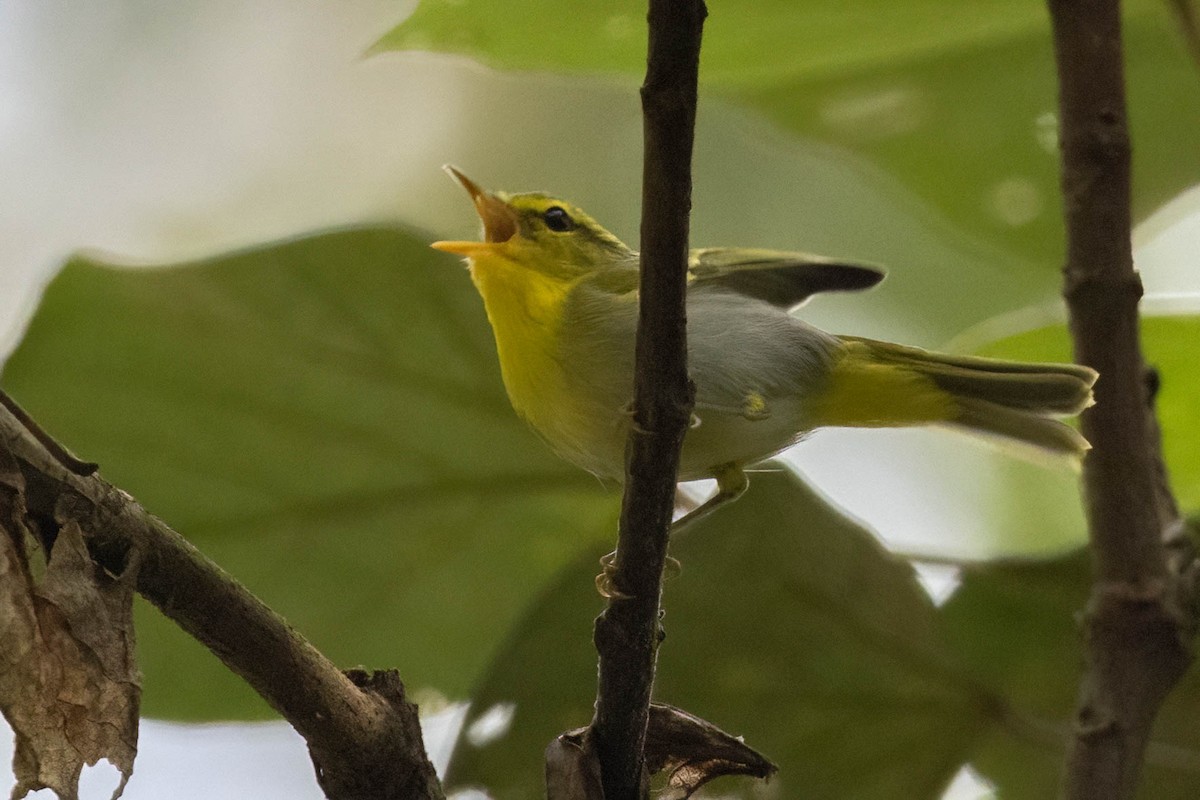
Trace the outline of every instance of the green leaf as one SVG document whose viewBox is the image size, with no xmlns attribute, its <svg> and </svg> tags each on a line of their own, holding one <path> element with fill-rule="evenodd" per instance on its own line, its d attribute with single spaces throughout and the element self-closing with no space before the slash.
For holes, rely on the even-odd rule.
<svg viewBox="0 0 1200 800">
<path fill-rule="evenodd" d="M 877 798 L 881 800 L 938 800 L 951 777 L 967 762 L 997 785 L 999 798 L 1051 797 L 1057 792 L 1081 669 L 1082 654 L 1075 620 L 1088 595 L 1091 578 L 1087 553 L 1079 550 L 1051 560 L 980 563 L 965 567 L 962 586 L 943 608 L 934 609 L 915 581 L 910 567 L 883 552 L 868 533 L 849 522 L 794 476 L 755 474 L 749 494 L 671 544 L 684 572 L 666 585 L 663 643 L 655 699 L 682 707 L 738 735 L 781 767 L 770 789 L 782 796 Z M 450 764 L 449 785 L 484 785 L 499 800 L 537 796 L 541 788 L 541 752 L 554 735 L 589 722 L 595 687 L 595 653 L 584 633 L 602 606 L 591 585 L 596 563 L 588 558 L 566 570 L 523 621 L 473 695 L 474 704 Z M 1200 724 L 1193 711 L 1200 700 L 1200 671 L 1193 670 L 1164 707 L 1148 757 L 1142 797 L 1185 800 L 1200 790 Z M 750 782 L 726 781 L 721 796 L 757 798 Z M 479 719 L 510 715 L 511 725 L 485 733 Z"/>
<path fill-rule="evenodd" d="M 997 723 L 970 756 L 976 769 L 998 785 L 1000 797 L 1028 798 L 1057 796 L 1062 774 L 1065 738 L 1071 730 L 1080 676 L 1082 653 L 1076 616 L 1086 603 L 1091 581 L 1090 559 L 1084 550 L 1051 561 L 996 563 L 968 568 L 961 587 L 941 611 L 945 640 L 1002 701 L 995 711 Z M 1168 699 L 1159 716 L 1147 755 L 1138 797 L 1148 800 L 1186 800 L 1200 791 L 1200 725 L 1194 711 L 1200 699 L 1200 671 L 1192 669 Z"/>
<path fill-rule="evenodd" d="M 939 48 L 958 49 L 976 42 L 1007 37 L 1046 25 L 1044 7 L 1033 1 L 994 0 L 950 6 L 931 0 L 912 0 L 887 4 L 817 0 L 799 6 L 782 0 L 751 2 L 744 0 L 714 6 L 706 23 L 702 71 L 705 79 L 721 85 L 756 85 L 793 76 L 865 70 Z M 646 47 L 645 3 L 629 0 L 583 5 L 565 14 L 561 5 L 547 0 L 529 0 L 503 5 L 485 0 L 422 0 L 410 17 L 391 30 L 374 46 L 373 51 L 427 49 L 472 55 L 501 69 L 604 72 L 638 74 L 644 70 Z"/>
<path fill-rule="evenodd" d="M 965 555 L 971 558 L 1020 555 L 1049 556 L 1080 545 L 1087 539 L 1076 476 L 1063 466 L 1037 464 L 1014 458 L 998 449 L 993 453 L 970 453 L 967 448 L 957 447 L 940 454 L 930 451 L 943 472 L 932 479 L 943 497 L 955 491 L 976 516 L 966 519 L 971 535 L 956 540 L 943 536 L 944 547 L 932 547 L 935 555 Z M 1200 508 L 1200 457 L 1190 443 L 1194 438 L 1194 409 L 1200 406 L 1200 382 L 1194 369 L 1194 343 L 1200 340 L 1200 317 L 1180 316 L 1143 316 L 1142 341 L 1147 361 L 1158 369 L 1163 386 L 1156 401 L 1166 460 L 1174 492 L 1184 511 Z M 1069 361 L 1073 358 L 1065 325 L 1047 323 L 1063 317 L 1063 309 L 1031 308 L 983 324 L 959 339 L 966 349 L 981 355 L 1026 361 Z M 886 480 L 865 478 L 861 486 L 829 482 L 827 492 L 878 526 L 885 535 L 895 534 L 895 523 L 855 507 L 854 502 L 863 496 L 895 491 L 891 484 L 905 477 L 896 466 Z M 920 510 L 931 523 L 942 506 L 962 510 L 941 499 L 938 506 L 923 505 Z M 796 459 L 811 461 L 807 448 L 801 448 Z M 881 471 L 872 463 L 865 463 L 863 473 Z M 925 459 L 906 458 L 916 467 L 925 465 Z M 891 516 L 893 520 L 907 520 L 902 509 Z M 917 551 L 929 550 L 929 544 L 920 544 Z M 885 450 L 877 458 L 892 458 Z"/>
<path fill-rule="evenodd" d="M 48 429 L 79 454 L 100 462 L 102 474 L 170 523 L 344 666 L 398 667 L 412 689 L 428 687 L 461 697 L 507 627 L 538 588 L 585 544 L 612 538 L 615 499 L 591 478 L 557 459 L 513 414 L 504 394 L 483 309 L 460 263 L 427 248 L 428 237 L 399 230 L 363 228 L 286 242 L 170 269 L 116 269 L 88 257 L 75 257 L 52 283 L 22 344 L 5 366 L 2 384 Z M 265 714 L 266 710 L 235 677 L 154 611 L 138 619 L 139 655 L 146 674 L 145 709 L 152 715 L 206 718 Z"/>
<path fill-rule="evenodd" d="M 664 597 L 666 639 L 660 653 L 656 700 L 676 705 L 738 735 L 781 767 L 771 786 L 783 796 L 903 798 L 935 797 L 959 768 L 964 745 L 976 737 L 984 720 L 975 689 L 937 641 L 933 608 L 908 565 L 887 555 L 869 534 L 848 521 L 791 474 L 754 474 L 749 494 L 672 542 L 672 554 L 682 562 L 683 574 L 667 583 Z M 589 722 L 595 689 L 595 656 L 587 632 L 601 604 L 591 583 L 598 565 L 588 558 L 567 571 L 527 617 L 473 695 L 474 704 L 447 778 L 451 785 L 485 784 L 498 800 L 534 797 L 541 791 L 541 752 L 557 733 Z M 506 734 L 480 745 L 472 744 L 472 725 L 494 707 L 513 704 L 512 727 Z M 751 796 L 748 782 L 729 780 L 723 791 L 738 797 Z"/>
<path fill-rule="evenodd" d="M 796 136 L 842 149 L 883 168 L 967 234 L 1038 270 L 1058 267 L 1063 249 L 1058 183 L 1055 69 L 1045 4 L 1031 0 L 1005 0 L 952 4 L 924 0 L 772 3 L 733 1 L 711 6 L 704 37 L 700 80 L 712 93 L 755 110 Z M 645 61 L 644 4 L 627 1 L 583 5 L 566 14 L 559 3 L 537 0 L 501 4 L 482 0 L 423 0 L 412 15 L 381 39 L 375 50 L 426 49 L 469 55 L 500 69 L 606 73 L 641 77 Z M 1200 83 L 1169 15 L 1159 2 L 1134 0 L 1126 5 L 1125 32 L 1137 212 L 1143 216 L 1193 182 L 1200 171 L 1200 150 L 1192 146 L 1192 133 L 1200 122 Z"/>
<path fill-rule="evenodd" d="M 1200 376 L 1195 368 L 1195 343 L 1200 341 L 1200 316 L 1144 316 L 1141 321 L 1141 337 L 1145 361 L 1158 370 L 1161 383 L 1156 405 L 1162 435 L 1163 447 L 1173 490 L 1181 507 L 1185 509 L 1200 509 L 1200 454 L 1194 446 L 1195 410 L 1200 407 Z M 1065 327 L 1059 324 L 1021 332 L 990 343 L 980 350 L 980 354 L 1027 360 L 1071 360 L 1069 337 Z"/>
<path fill-rule="evenodd" d="M 1078 551 L 1051 561 L 997 562 L 966 567 L 962 585 L 941 610 L 941 623 L 947 642 L 996 695 L 996 724 L 968 755 L 977 771 L 998 785 L 1000 797 L 1029 798 L 1057 796 L 1065 755 L 1065 742 L 1078 689 L 1082 656 L 1076 618 L 1087 600 L 1089 571 L 1086 551 Z"/>
<path fill-rule="evenodd" d="M 1044 5 L 1032 4 L 1041 20 L 1011 34 L 957 42 L 953 20 L 933 24 L 943 38 L 909 57 L 880 62 L 871 69 L 808 74 L 739 91 L 736 97 L 795 134 L 847 149 L 888 171 L 959 228 L 1041 271 L 1060 267 L 1063 249 L 1057 139 L 1056 69 Z M 1137 155 L 1133 162 L 1136 216 L 1145 217 L 1200 176 L 1200 151 L 1190 145 L 1190 132 L 1200 121 L 1200 81 L 1160 3 L 1128 3 L 1124 30 L 1131 133 Z M 848 38 L 845 45 L 857 50 L 858 39 Z"/>
</svg>

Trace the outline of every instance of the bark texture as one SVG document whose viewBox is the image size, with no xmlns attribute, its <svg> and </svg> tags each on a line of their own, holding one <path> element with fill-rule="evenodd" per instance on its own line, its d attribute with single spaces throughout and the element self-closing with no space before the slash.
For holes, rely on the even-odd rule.
<svg viewBox="0 0 1200 800">
<path fill-rule="evenodd" d="M 649 46 L 646 78 L 641 91 L 644 119 L 644 162 L 642 208 L 640 301 L 633 411 L 634 424 L 627 447 L 626 484 L 612 581 L 614 588 L 628 598 L 612 601 L 596 622 L 594 638 L 600 656 L 596 711 L 590 738 L 599 757 L 606 800 L 639 800 L 648 794 L 644 749 L 660 631 L 659 616 L 662 572 L 666 556 L 680 451 L 691 413 L 694 391 L 687 374 L 685 305 L 691 185 L 691 169 L 701 35 L 707 10 L 702 0 L 651 0 L 649 7 Z"/>
<path fill-rule="evenodd" d="M 1134 797 L 1144 754 L 1158 708 L 1191 663 L 1190 644 L 1195 625 L 1191 551 L 1183 542 L 1179 521 L 1166 479 L 1139 338 L 1138 307 L 1143 288 L 1132 263 L 1130 193 L 1131 149 L 1127 123 L 1119 3 L 1115 0 L 1050 0 L 1060 91 L 1060 136 L 1067 243 L 1064 286 L 1077 361 L 1099 371 L 1095 406 L 1084 413 L 1081 428 L 1094 447 L 1084 461 L 1085 501 L 1096 579 L 1084 620 L 1086 664 L 1065 774 L 1065 796 L 1074 800 Z"/>
</svg>

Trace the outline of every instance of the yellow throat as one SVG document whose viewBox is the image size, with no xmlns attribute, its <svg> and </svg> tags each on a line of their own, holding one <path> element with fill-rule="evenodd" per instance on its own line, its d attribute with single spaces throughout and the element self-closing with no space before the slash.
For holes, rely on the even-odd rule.
<svg viewBox="0 0 1200 800">
<path fill-rule="evenodd" d="M 573 461 L 580 462 L 595 445 L 582 441 L 589 422 L 586 400 L 564 373 L 561 345 L 563 312 L 572 290 L 588 273 L 578 265 L 587 260 L 547 245 L 544 226 L 556 217 L 551 208 L 562 212 L 565 219 L 573 220 L 560 201 L 538 195 L 523 195 L 516 199 L 486 192 L 453 168 L 447 168 L 470 194 L 484 226 L 484 241 L 435 242 L 435 248 L 467 257 L 471 277 L 482 298 L 495 340 L 504 384 L 514 409 L 554 446 Z M 585 216 L 572 208 L 571 213 Z"/>
</svg>

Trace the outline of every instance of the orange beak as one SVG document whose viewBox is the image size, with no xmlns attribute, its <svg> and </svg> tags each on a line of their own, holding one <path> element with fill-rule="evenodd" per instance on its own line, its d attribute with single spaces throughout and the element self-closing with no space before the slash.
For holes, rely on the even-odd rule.
<svg viewBox="0 0 1200 800">
<path fill-rule="evenodd" d="M 507 204 L 495 196 L 487 192 L 453 166 L 446 164 L 443 168 L 469 193 L 484 227 L 484 241 L 440 241 L 432 243 L 431 247 L 442 251 L 470 257 L 482 251 L 494 249 L 496 245 L 505 243 L 516 234 L 518 226 L 516 215 Z"/>
</svg>

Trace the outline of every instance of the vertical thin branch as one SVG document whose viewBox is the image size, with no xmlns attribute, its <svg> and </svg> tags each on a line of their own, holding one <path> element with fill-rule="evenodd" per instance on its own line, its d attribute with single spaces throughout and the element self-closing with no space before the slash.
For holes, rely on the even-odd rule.
<svg viewBox="0 0 1200 800">
<path fill-rule="evenodd" d="M 1130 144 L 1127 124 L 1118 0 L 1049 0 L 1059 75 L 1062 178 L 1067 234 L 1065 288 L 1077 361 L 1099 370 L 1095 407 L 1083 414 L 1083 432 L 1094 446 L 1083 464 L 1086 509 L 1097 577 L 1084 624 L 1087 665 L 1081 688 L 1075 729 L 1068 755 L 1065 794 L 1070 799 L 1132 798 L 1157 708 L 1191 662 L 1185 642 L 1195 622 L 1179 602 L 1182 587 L 1179 575 L 1169 564 L 1164 539 L 1172 514 L 1147 394 L 1139 339 L 1138 306 L 1143 287 L 1131 261 Z"/>
<path fill-rule="evenodd" d="M 633 427 L 627 447 L 626 483 L 612 585 L 628 598 L 613 601 L 596 622 L 595 641 L 600 656 L 596 714 L 591 728 L 607 800 L 635 800 L 646 796 L 646 773 L 643 752 L 658 642 L 661 577 L 666 555 L 680 450 L 693 405 L 693 390 L 687 375 L 685 303 L 693 141 L 701 34 L 706 11 L 703 0 L 651 0 L 649 7 L 649 47 L 646 79 L 642 89 L 644 121 L 644 153 L 640 303 L 637 337 Z"/>
</svg>

